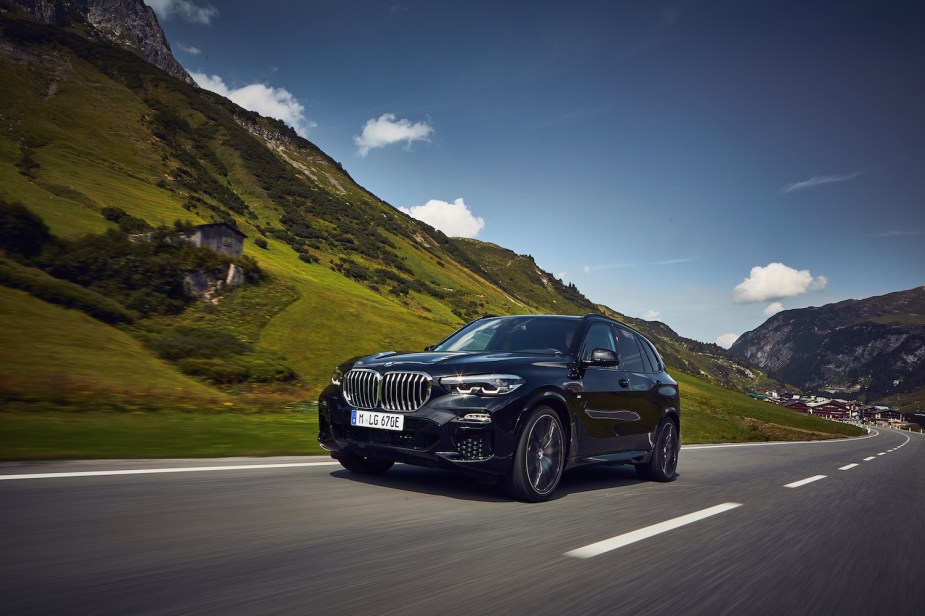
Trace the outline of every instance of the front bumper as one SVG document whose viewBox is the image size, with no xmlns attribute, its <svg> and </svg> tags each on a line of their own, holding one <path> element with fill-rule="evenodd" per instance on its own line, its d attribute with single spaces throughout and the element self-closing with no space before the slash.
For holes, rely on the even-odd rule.
<svg viewBox="0 0 925 616">
<path fill-rule="evenodd" d="M 416 411 L 404 414 L 404 429 L 400 431 L 350 426 L 350 412 L 355 409 L 343 399 L 336 388 L 328 387 L 319 399 L 319 444 L 336 458 L 341 454 L 347 454 L 386 459 L 422 466 L 453 469 L 478 477 L 506 475 L 511 465 L 518 402 L 517 398 L 480 398 L 473 396 L 443 396 L 431 401 Z M 487 414 L 492 417 L 492 422 L 464 421 L 464 417 L 471 413 Z"/>
</svg>

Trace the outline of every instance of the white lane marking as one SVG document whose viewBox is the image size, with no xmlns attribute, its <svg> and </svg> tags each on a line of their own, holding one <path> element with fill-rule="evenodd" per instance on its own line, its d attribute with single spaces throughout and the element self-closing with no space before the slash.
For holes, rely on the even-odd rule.
<svg viewBox="0 0 925 616">
<path fill-rule="evenodd" d="M 302 467 L 337 465 L 337 461 L 324 462 L 263 464 L 195 467 L 118 470 L 49 473 L 35 473 L 4 475 L 0 475 L 0 480 L 35 479 L 66 478 L 98 476 L 129 475 L 192 472 L 220 471 Z"/>
<path fill-rule="evenodd" d="M 826 477 L 826 475 L 818 475 L 811 477 L 782 486 L 788 488 L 794 488 L 802 486 L 822 479 Z"/>
<path fill-rule="evenodd" d="M 770 442 L 748 443 L 739 443 L 692 445 L 683 445 L 681 450 L 693 450 L 745 447 L 777 446 L 784 445 L 813 445 L 833 443 L 849 443 L 858 440 L 862 440 L 879 436 L 879 432 L 873 430 L 873 433 L 865 436 L 809 441 L 790 441 Z"/>
<path fill-rule="evenodd" d="M 881 452 L 877 454 L 877 456 L 881 456 L 886 455 L 886 452 Z"/>
<path fill-rule="evenodd" d="M 876 459 L 875 458 L 875 456 L 869 456 L 871 457 L 864 458 L 863 462 L 864 461 L 868 461 Z"/>
<path fill-rule="evenodd" d="M 741 506 L 743 504 L 729 502 L 689 514 L 595 543 L 566 552 L 566 556 L 583 559 L 590 558 L 657 535 L 707 518 Z"/>
<path fill-rule="evenodd" d="M 856 467 L 859 465 L 857 463 L 853 463 L 839 468 L 839 470 L 848 470 L 852 468 Z"/>
</svg>

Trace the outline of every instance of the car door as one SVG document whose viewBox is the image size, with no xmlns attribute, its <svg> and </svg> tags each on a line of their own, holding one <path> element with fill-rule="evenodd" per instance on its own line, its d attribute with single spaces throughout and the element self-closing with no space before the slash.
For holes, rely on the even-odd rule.
<svg viewBox="0 0 925 616">
<path fill-rule="evenodd" d="M 638 419 L 625 427 L 626 435 L 647 435 L 655 431 L 659 423 L 664 405 L 658 390 L 661 383 L 657 380 L 641 342 L 635 333 L 627 329 L 615 327 L 617 342 L 620 352 L 621 367 L 626 373 L 630 386 L 624 395 L 631 400 L 625 404 L 638 413 Z"/>
<path fill-rule="evenodd" d="M 605 349 L 620 354 L 614 328 L 610 323 L 596 322 L 589 326 L 580 353 L 583 368 L 581 377 L 583 390 L 581 395 L 580 414 L 580 446 L 582 455 L 595 455 L 647 448 L 638 438 L 640 413 L 633 405 L 639 403 L 632 395 L 630 377 L 621 365 L 589 365 L 594 349 Z"/>
</svg>

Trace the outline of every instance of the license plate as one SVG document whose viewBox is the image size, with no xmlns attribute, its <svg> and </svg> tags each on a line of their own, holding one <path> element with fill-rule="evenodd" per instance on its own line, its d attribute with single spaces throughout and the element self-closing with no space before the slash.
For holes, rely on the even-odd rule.
<svg viewBox="0 0 925 616">
<path fill-rule="evenodd" d="M 398 431 L 403 431 L 404 415 L 391 414 L 371 411 L 355 410 L 351 410 L 351 425 Z"/>
</svg>

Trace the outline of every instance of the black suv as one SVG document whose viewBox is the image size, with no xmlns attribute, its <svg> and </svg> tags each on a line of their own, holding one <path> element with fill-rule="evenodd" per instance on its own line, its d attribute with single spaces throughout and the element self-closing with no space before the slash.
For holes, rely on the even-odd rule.
<svg viewBox="0 0 925 616">
<path fill-rule="evenodd" d="M 565 469 L 591 463 L 634 464 L 639 477 L 663 482 L 674 480 L 680 448 L 680 401 L 677 383 L 670 377 L 653 345 L 638 332 L 602 315 L 578 317 L 539 315 L 479 318 L 420 354 L 387 352 L 353 359 L 338 366 L 319 400 L 319 443 L 349 471 L 369 474 L 386 472 L 396 462 L 456 469 L 490 481 L 502 478 L 515 498 L 538 502 L 552 496 Z"/>
</svg>

